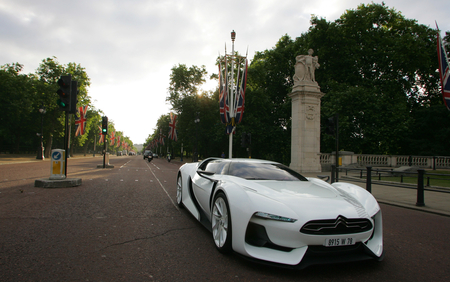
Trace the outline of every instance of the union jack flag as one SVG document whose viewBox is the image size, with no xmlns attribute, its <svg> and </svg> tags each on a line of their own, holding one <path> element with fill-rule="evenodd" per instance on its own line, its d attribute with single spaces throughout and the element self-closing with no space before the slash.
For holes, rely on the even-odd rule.
<svg viewBox="0 0 450 282">
<path fill-rule="evenodd" d="M 82 106 L 78 108 L 78 112 L 76 116 L 75 117 L 75 125 L 76 127 L 75 136 L 83 135 L 85 132 L 87 118 L 86 117 L 87 107 L 89 106 L 85 105 L 87 106 Z"/>
<path fill-rule="evenodd" d="M 120 147 L 120 137 L 118 134 L 117 138 L 117 142 L 116 147 Z"/>
<path fill-rule="evenodd" d="M 177 120 L 177 115 L 170 113 L 169 131 L 169 138 L 175 141 L 177 141 L 177 132 L 176 128 Z"/>
<path fill-rule="evenodd" d="M 162 134 L 162 129 L 160 130 L 159 143 L 163 145 L 165 144 L 164 139 L 166 136 Z"/>
<path fill-rule="evenodd" d="M 115 143 L 115 131 L 111 133 L 111 135 L 110 142 L 111 140 L 110 146 L 113 146 Z"/>
<path fill-rule="evenodd" d="M 98 127 L 100 132 L 99 135 L 100 135 L 99 140 L 99 144 L 104 143 L 105 137 L 106 136 L 102 133 L 102 129 L 99 125 Z"/>
<path fill-rule="evenodd" d="M 227 124 L 230 120 L 229 111 L 228 90 L 227 68 L 227 64 L 226 55 L 225 58 L 225 70 L 222 70 L 222 65 L 223 64 L 219 63 L 219 98 L 220 114 L 220 118 L 222 123 Z"/>
<path fill-rule="evenodd" d="M 248 68 L 247 60 L 245 60 L 245 67 L 242 73 L 242 77 L 238 79 L 238 92 L 236 96 L 235 113 L 235 123 L 237 124 L 241 122 L 243 117 L 244 111 L 246 83 L 247 81 L 247 66 Z"/>
<path fill-rule="evenodd" d="M 441 84 L 441 86 L 443 97 L 444 102 L 448 110 L 450 110 L 450 75 L 449 62 L 447 56 L 447 54 L 445 48 L 442 43 L 442 40 L 439 33 L 439 29 L 438 28 L 437 43 L 437 49 L 439 64 L 439 69 Z"/>
</svg>

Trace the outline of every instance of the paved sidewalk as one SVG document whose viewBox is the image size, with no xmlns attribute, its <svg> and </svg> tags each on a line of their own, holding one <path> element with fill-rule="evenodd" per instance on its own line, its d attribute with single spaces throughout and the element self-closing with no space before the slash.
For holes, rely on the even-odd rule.
<svg viewBox="0 0 450 282">
<path fill-rule="evenodd" d="M 413 186 L 409 188 L 395 186 L 381 185 L 376 183 L 372 183 L 372 193 L 378 201 L 380 203 L 388 204 L 437 214 L 446 216 L 450 216 L 450 190 L 443 192 L 427 191 L 427 187 L 425 187 L 424 198 L 425 206 L 417 206 L 417 189 Z M 35 162 L 48 162 L 50 159 L 41 160 L 37 160 L 36 157 L 23 155 L 22 156 L 0 155 L 0 174 L 1 172 L 1 165 L 16 163 Z M 346 178 L 344 179 L 340 179 L 341 182 L 348 182 L 366 188 L 366 183 L 353 178 Z M 322 173 L 303 173 L 304 176 L 311 177 L 317 177 L 317 175 L 325 175 L 330 176 L 330 172 L 324 172 Z M 91 155 L 84 156 L 80 155 L 73 158 L 88 158 L 93 156 Z M 96 155 L 96 157 L 101 157 L 101 155 Z"/>
<path fill-rule="evenodd" d="M 446 216 L 450 216 L 450 191 L 448 190 L 445 192 L 427 191 L 427 187 L 425 187 L 424 196 L 424 200 L 425 206 L 417 206 L 417 190 L 415 185 L 411 185 L 411 187 L 404 187 L 384 185 L 372 182 L 371 191 L 379 203 L 381 203 L 403 207 Z M 366 188 L 365 180 L 362 181 L 358 179 L 347 178 L 343 178 L 338 181 L 350 183 Z M 308 173 L 304 176 L 313 177 L 317 177 L 317 173 Z M 330 176 L 330 172 L 320 173 L 318 174 L 322 175 Z"/>
<path fill-rule="evenodd" d="M 36 159 L 36 156 L 28 155 L 18 155 L 0 154 L 0 166 L 3 165 L 17 163 L 39 162 L 47 162 L 51 159 L 49 158 L 45 158 L 44 160 Z M 73 157 L 69 157 L 72 158 L 92 158 L 93 156 L 94 155 L 90 154 L 85 156 L 83 155 L 76 155 Z M 100 154 L 96 154 L 95 158 L 100 158 L 103 156 Z"/>
</svg>

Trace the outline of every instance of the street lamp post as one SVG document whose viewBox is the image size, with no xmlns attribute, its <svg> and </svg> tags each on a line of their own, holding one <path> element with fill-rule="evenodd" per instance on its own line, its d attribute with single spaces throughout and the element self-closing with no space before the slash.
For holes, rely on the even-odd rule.
<svg viewBox="0 0 450 282">
<path fill-rule="evenodd" d="M 40 138 L 40 146 L 39 146 L 36 159 L 40 159 L 42 160 L 44 159 L 44 155 L 43 138 L 43 119 L 45 112 L 46 114 L 46 109 L 43 105 L 39 108 L 39 112 L 41 113 L 41 132 L 37 134 Z"/>
</svg>

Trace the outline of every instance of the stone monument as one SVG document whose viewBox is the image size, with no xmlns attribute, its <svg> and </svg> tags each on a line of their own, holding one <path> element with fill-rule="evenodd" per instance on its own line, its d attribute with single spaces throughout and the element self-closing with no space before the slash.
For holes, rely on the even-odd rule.
<svg viewBox="0 0 450 282">
<path fill-rule="evenodd" d="M 308 49 L 308 55 L 300 55 L 296 57 L 295 72 L 293 79 L 294 83 L 292 91 L 289 95 L 292 100 L 292 118 L 291 141 L 291 162 L 290 167 L 296 171 L 301 172 L 321 172 L 320 155 L 320 116 L 321 98 L 324 94 L 320 92 L 320 88 L 318 84 L 315 80 L 315 70 L 320 67 L 317 56 L 313 56 L 313 49 Z"/>
</svg>

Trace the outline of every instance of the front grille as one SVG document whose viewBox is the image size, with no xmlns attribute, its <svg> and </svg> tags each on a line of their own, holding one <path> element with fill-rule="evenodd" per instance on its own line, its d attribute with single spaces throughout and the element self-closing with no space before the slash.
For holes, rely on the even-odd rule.
<svg viewBox="0 0 450 282">
<path fill-rule="evenodd" d="M 301 233 L 313 235 L 330 235 L 349 234 L 365 232 L 369 231 L 373 228 L 371 221 L 368 219 L 359 219 L 361 218 L 353 219 L 348 219 L 343 216 L 339 216 L 335 219 L 321 220 L 315 220 L 307 222 L 300 230 Z"/>
</svg>

